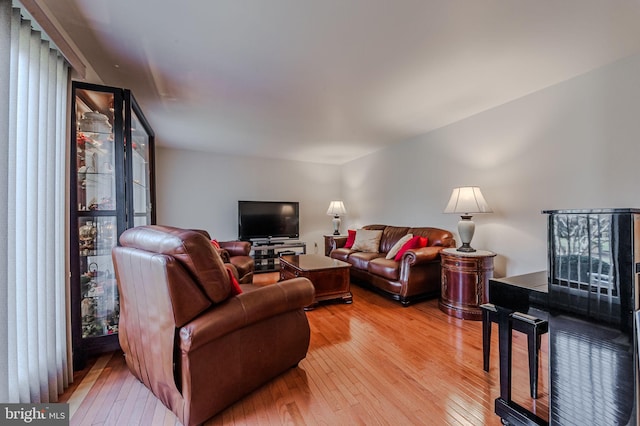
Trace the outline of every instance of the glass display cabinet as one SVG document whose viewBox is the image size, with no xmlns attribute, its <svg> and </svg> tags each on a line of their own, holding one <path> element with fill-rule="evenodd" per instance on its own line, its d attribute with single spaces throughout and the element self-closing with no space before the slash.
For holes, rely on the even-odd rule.
<svg viewBox="0 0 640 426">
<path fill-rule="evenodd" d="M 110 250 L 117 244 L 120 233 L 131 227 L 155 223 L 154 204 L 154 134 L 130 91 L 125 89 L 73 82 L 71 137 L 70 247 L 71 265 L 72 327 L 75 368 L 82 368 L 88 356 L 118 348 L 119 299 Z"/>
</svg>

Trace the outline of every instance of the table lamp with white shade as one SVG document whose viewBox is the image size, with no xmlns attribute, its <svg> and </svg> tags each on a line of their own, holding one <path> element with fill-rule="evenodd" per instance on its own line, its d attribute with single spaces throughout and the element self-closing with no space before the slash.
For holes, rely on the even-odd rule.
<svg viewBox="0 0 640 426">
<path fill-rule="evenodd" d="M 340 216 L 346 215 L 346 210 L 343 201 L 331 201 L 329 207 L 327 211 L 327 215 L 334 216 L 332 221 L 334 229 L 334 235 L 341 235 L 339 230 L 341 221 Z"/>
<path fill-rule="evenodd" d="M 459 187 L 453 189 L 449 202 L 445 208 L 444 213 L 456 213 L 461 215 L 461 219 L 458 223 L 458 231 L 462 244 L 457 250 L 461 252 L 476 252 L 470 245 L 475 229 L 475 225 L 471 218 L 473 214 L 482 213 L 492 213 L 491 209 L 484 198 L 479 187 L 470 187 Z"/>
</svg>

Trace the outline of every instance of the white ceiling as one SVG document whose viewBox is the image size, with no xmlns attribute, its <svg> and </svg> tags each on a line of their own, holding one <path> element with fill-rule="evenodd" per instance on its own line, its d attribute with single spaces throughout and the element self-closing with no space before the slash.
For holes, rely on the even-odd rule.
<svg viewBox="0 0 640 426">
<path fill-rule="evenodd" d="M 50 10 L 105 84 L 131 88 L 157 135 L 158 145 L 215 152 L 340 164 L 392 144 L 430 131 L 640 51 L 640 0 L 173 0 L 37 0 L 42 7 Z"/>
</svg>

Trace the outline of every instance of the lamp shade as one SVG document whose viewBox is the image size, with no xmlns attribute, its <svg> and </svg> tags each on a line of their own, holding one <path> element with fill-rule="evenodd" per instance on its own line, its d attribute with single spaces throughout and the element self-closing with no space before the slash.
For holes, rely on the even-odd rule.
<svg viewBox="0 0 640 426">
<path fill-rule="evenodd" d="M 326 214 L 332 216 L 341 216 L 347 213 L 343 202 L 341 201 L 331 201 L 328 209 Z"/>
<path fill-rule="evenodd" d="M 444 213 L 457 213 L 466 216 L 477 213 L 492 213 L 491 209 L 484 198 L 479 187 L 459 187 L 453 189 L 449 202 L 445 208 Z"/>
</svg>

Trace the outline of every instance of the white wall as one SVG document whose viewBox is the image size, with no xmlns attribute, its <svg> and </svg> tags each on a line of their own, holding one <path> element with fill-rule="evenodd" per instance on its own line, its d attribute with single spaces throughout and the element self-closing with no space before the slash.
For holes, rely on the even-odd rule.
<svg viewBox="0 0 640 426">
<path fill-rule="evenodd" d="M 441 227 L 455 232 L 458 217 L 442 213 L 453 186 L 479 185 L 495 214 L 475 215 L 476 231 L 472 246 L 497 252 L 495 276 L 513 275 L 546 269 L 546 215 L 540 214 L 543 209 L 620 207 L 640 207 L 640 54 L 604 67 L 409 141 L 404 142 L 344 165 L 343 197 L 350 214 L 348 228 L 371 223 Z"/>
<path fill-rule="evenodd" d="M 307 253 L 314 253 L 314 243 L 318 243 L 318 252 L 323 253 L 323 234 L 332 232 L 331 218 L 325 214 L 331 199 L 340 199 L 340 167 L 328 165 L 246 157 L 223 156 L 193 151 L 159 148 L 156 153 L 157 187 L 157 223 L 181 227 L 206 229 L 215 238 L 222 241 L 236 239 L 238 230 L 237 215 L 237 200 L 296 201 L 300 202 L 300 240 L 307 242 Z"/>
<path fill-rule="evenodd" d="M 349 213 L 343 220 L 342 230 L 372 223 L 441 227 L 455 232 L 458 216 L 441 213 L 454 186 L 479 185 L 495 213 L 473 217 L 477 226 L 472 246 L 497 252 L 495 276 L 522 274 L 546 268 L 546 216 L 540 212 L 545 209 L 619 207 L 640 207 L 639 173 L 640 163 L 640 59 L 638 55 L 607 66 L 416 138 L 403 142 L 341 166 L 235 157 L 168 149 L 157 150 L 158 222 L 179 226 L 205 228 L 220 240 L 237 238 L 237 200 L 242 199 L 301 201 L 301 239 L 308 242 L 308 252 L 313 252 L 313 243 L 317 241 L 320 254 L 323 248 L 322 235 L 331 232 L 331 220 L 325 213 L 330 199 L 342 198 Z"/>
</svg>

